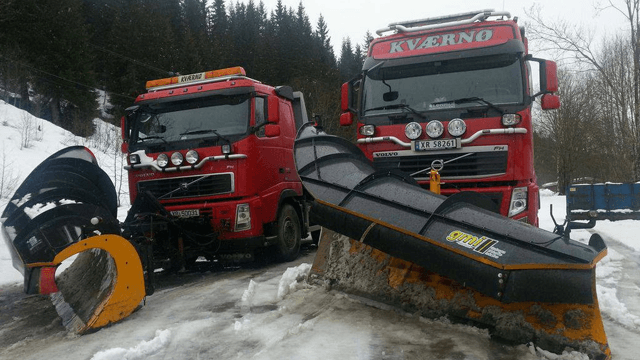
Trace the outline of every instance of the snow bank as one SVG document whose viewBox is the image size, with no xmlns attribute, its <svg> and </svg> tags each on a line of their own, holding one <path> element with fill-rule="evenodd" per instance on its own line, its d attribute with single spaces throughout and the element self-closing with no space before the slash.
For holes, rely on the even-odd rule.
<svg viewBox="0 0 640 360">
<path fill-rule="evenodd" d="M 144 341 L 133 347 L 128 349 L 120 348 L 114 348 L 98 352 L 90 360 L 124 360 L 145 359 L 149 356 L 157 353 L 163 349 L 170 341 L 171 331 L 167 329 L 165 330 L 156 330 L 155 336 L 152 340 Z"/>
<path fill-rule="evenodd" d="M 296 267 L 289 267 L 282 276 L 279 282 L 277 295 L 277 299 L 279 300 L 283 299 L 286 295 L 299 289 L 307 283 L 303 283 L 309 273 L 311 268 L 311 264 L 304 263 Z"/>
<path fill-rule="evenodd" d="M 597 266 L 596 271 L 597 282 L 596 289 L 601 313 L 609 317 L 620 324 L 632 330 L 640 329 L 640 317 L 631 313 L 623 302 L 619 300 L 617 293 L 617 289 L 623 279 L 624 271 L 623 261 L 625 261 L 626 257 L 613 249 L 609 249 L 608 254 Z"/>
<path fill-rule="evenodd" d="M 620 302 L 617 296 L 617 289 L 603 286 L 597 285 L 598 298 L 601 312 L 612 318 L 612 319 L 626 327 L 633 330 L 640 329 L 640 317 L 630 313 L 624 303 Z"/>
<path fill-rule="evenodd" d="M 240 300 L 240 305 L 245 308 L 258 305 L 264 305 L 268 303 L 273 303 L 282 300 L 288 294 L 308 286 L 304 280 L 308 275 L 312 264 L 304 263 L 296 267 L 289 267 L 283 274 L 278 282 L 277 286 L 267 283 L 260 283 L 251 278 L 247 289 L 244 291 Z"/>
</svg>

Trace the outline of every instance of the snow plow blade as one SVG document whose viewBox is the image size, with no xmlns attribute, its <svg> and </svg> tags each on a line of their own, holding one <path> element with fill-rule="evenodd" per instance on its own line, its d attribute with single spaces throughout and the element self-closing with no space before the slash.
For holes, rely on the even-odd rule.
<svg viewBox="0 0 640 360">
<path fill-rule="evenodd" d="M 533 343 L 546 350 L 561 353 L 566 347 L 583 352 L 593 359 L 609 359 L 610 353 L 599 309 L 595 285 L 595 264 L 607 254 L 606 246 L 599 235 L 593 235 L 587 245 L 547 231 L 503 217 L 495 212 L 492 201 L 475 193 L 460 193 L 446 198 L 423 189 L 411 178 L 399 172 L 377 172 L 356 146 L 346 140 L 330 135 L 310 125 L 305 125 L 299 132 L 294 151 L 298 173 L 306 189 L 315 199 L 310 215 L 310 221 L 323 227 L 316 258 L 310 274 L 310 281 L 323 283 L 332 288 L 391 304 L 427 317 L 436 318 L 446 315 L 452 319 L 489 328 L 493 335 L 516 343 Z"/>
<path fill-rule="evenodd" d="M 98 167 L 96 159 L 88 149 L 77 146 L 64 149 L 46 159 L 32 172 L 16 191 L 1 217 L 3 235 L 12 256 L 13 264 L 24 276 L 24 292 L 28 294 L 50 294 L 57 311 L 68 329 L 80 334 L 86 333 L 127 317 L 139 306 L 145 294 L 142 264 L 135 248 L 129 241 L 120 236 L 120 226 L 117 220 L 117 200 L 115 190 L 107 174 Z M 56 277 L 56 270 L 67 258 L 71 264 Z"/>
</svg>

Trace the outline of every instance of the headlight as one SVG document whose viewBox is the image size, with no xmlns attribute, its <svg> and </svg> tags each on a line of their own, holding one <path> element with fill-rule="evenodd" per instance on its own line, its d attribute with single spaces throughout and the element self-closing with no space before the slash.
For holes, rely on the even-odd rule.
<svg viewBox="0 0 640 360">
<path fill-rule="evenodd" d="M 184 160 L 184 158 L 182 154 L 178 152 L 174 152 L 171 156 L 171 163 L 176 166 L 178 166 L 182 164 Z"/>
<path fill-rule="evenodd" d="M 452 119 L 448 124 L 448 131 L 451 136 L 456 137 L 462 136 L 465 133 L 466 129 L 466 125 L 464 121 L 462 119 L 456 118 L 457 119 Z"/>
<path fill-rule="evenodd" d="M 199 158 L 199 154 L 194 150 L 189 150 L 186 154 L 186 160 L 188 163 L 193 165 L 194 164 L 198 162 Z"/>
<path fill-rule="evenodd" d="M 432 120 L 427 124 L 426 128 L 426 132 L 428 136 L 432 138 L 436 138 L 440 137 L 443 133 L 444 131 L 444 127 L 442 123 L 440 121 L 436 120 Z"/>
<path fill-rule="evenodd" d="M 412 140 L 419 138 L 422 133 L 422 129 L 419 123 L 415 122 L 411 122 L 406 125 L 405 129 L 405 133 L 406 137 Z"/>
<path fill-rule="evenodd" d="M 519 124 L 521 120 L 521 116 L 517 114 L 504 114 L 502 117 L 502 124 L 505 126 L 513 126 Z"/>
<path fill-rule="evenodd" d="M 512 192 L 510 206 L 508 216 L 511 217 L 521 213 L 527 209 L 527 197 L 528 191 L 526 187 L 521 187 L 519 188 L 514 188 Z"/>
<path fill-rule="evenodd" d="M 238 204 L 237 207 L 236 212 L 235 231 L 240 231 L 247 230 L 251 228 L 251 217 L 249 204 Z"/>
<path fill-rule="evenodd" d="M 163 153 L 158 156 L 156 161 L 157 161 L 158 166 L 162 167 L 162 168 L 166 167 L 169 161 L 169 159 L 167 155 Z"/>
<path fill-rule="evenodd" d="M 365 125 L 361 127 L 360 127 L 359 131 L 361 135 L 368 136 L 373 136 L 375 133 L 375 126 L 373 125 Z"/>
</svg>

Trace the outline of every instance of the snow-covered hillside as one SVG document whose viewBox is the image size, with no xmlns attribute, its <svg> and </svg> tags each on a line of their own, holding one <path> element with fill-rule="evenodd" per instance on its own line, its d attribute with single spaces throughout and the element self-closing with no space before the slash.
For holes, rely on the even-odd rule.
<svg viewBox="0 0 640 360">
<path fill-rule="evenodd" d="M 38 332 L 56 330 L 50 335 L 31 340 L 32 335 L 0 331 L 0 337 L 17 338 L 10 349 L 0 350 L 0 359 L 5 354 L 26 359 L 46 357 L 53 359 L 150 359 L 173 358 L 196 359 L 208 358 L 311 359 L 327 358 L 356 359 L 492 359 L 495 353 L 502 354 L 500 358 L 539 359 L 584 359 L 583 354 L 573 353 L 557 356 L 525 346 L 507 347 L 491 343 L 487 331 L 441 321 L 426 320 L 409 314 L 401 314 L 387 307 L 368 303 L 306 284 L 303 279 L 314 256 L 313 247 L 297 263 L 270 266 L 264 269 L 245 269 L 235 272 L 172 278 L 147 300 L 147 305 L 123 322 L 89 335 L 79 337 L 64 333 L 53 314 Z M 70 145 L 85 145 L 97 156 L 100 165 L 111 177 L 120 193 L 120 215 L 129 208 L 126 179 L 122 172 L 123 158 L 119 151 L 119 128 L 95 119 L 96 134 L 88 139 L 79 138 L 66 131 L 0 101 L 0 160 L 2 179 L 1 213 L 16 188 L 35 166 L 54 152 Z M 640 340 L 640 221 L 625 220 L 616 222 L 599 221 L 594 231 L 600 233 L 609 247 L 609 253 L 597 266 L 597 291 L 614 359 L 636 359 L 635 349 Z M 13 268 L 4 240 L 0 238 L 0 303 L 9 288 L 16 293 L 23 276 Z M 541 195 L 540 225 L 546 230 L 553 231 L 553 223 L 549 214 L 549 205 L 553 205 L 555 219 L 564 219 L 565 198 L 544 189 Z M 571 238 L 587 242 L 592 232 L 585 230 L 574 230 Z M 32 296 L 29 301 L 42 301 Z"/>
</svg>

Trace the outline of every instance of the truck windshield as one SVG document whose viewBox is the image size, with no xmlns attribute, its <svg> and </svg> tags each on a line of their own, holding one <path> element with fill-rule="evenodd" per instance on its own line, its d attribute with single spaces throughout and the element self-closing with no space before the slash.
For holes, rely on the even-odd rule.
<svg viewBox="0 0 640 360">
<path fill-rule="evenodd" d="M 503 54 L 501 55 L 430 62 L 391 67 L 381 67 L 368 73 L 363 83 L 362 109 L 365 120 L 369 116 L 403 113 L 408 113 L 407 109 L 419 113 L 442 110 L 488 107 L 487 102 L 497 107 L 501 105 L 524 103 L 524 89 L 520 57 L 516 54 Z M 474 98 L 479 101 L 465 101 Z"/>
<path fill-rule="evenodd" d="M 215 96 L 203 98 L 195 98 L 179 101 L 166 101 L 141 105 L 137 112 L 136 120 L 132 125 L 131 144 L 135 147 L 150 147 L 170 144 L 172 149 L 179 142 L 191 143 L 209 139 L 229 138 L 233 139 L 246 134 L 249 127 L 251 95 L 246 94 L 227 96 Z"/>
</svg>

